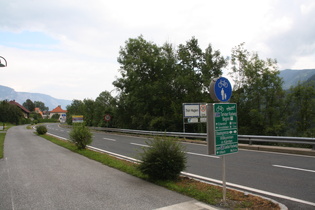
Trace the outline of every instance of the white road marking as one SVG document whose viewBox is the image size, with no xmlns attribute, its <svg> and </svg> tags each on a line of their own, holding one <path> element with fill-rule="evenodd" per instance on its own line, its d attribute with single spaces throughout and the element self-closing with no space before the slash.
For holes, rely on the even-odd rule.
<svg viewBox="0 0 315 210">
<path fill-rule="evenodd" d="M 48 134 L 55 137 L 68 141 L 69 141 L 69 139 L 62 137 L 60 137 L 60 136 L 49 133 L 46 134 Z"/>
<path fill-rule="evenodd" d="M 107 138 L 103 138 L 104 140 L 115 141 L 117 141 L 115 139 Z"/>
<path fill-rule="evenodd" d="M 185 152 L 188 154 L 194 155 L 207 157 L 214 158 L 220 158 L 216 156 L 214 156 L 203 154 L 189 152 Z M 150 146 L 142 144 L 134 143 L 130 143 L 130 144 L 143 147 L 148 147 Z"/>
<path fill-rule="evenodd" d="M 308 172 L 312 172 L 315 173 L 315 170 L 313 170 L 298 168 L 293 167 L 278 165 L 273 165 L 271 166 L 282 168 L 296 170 L 304 171 Z"/>
<path fill-rule="evenodd" d="M 150 147 L 150 146 L 142 144 L 134 143 L 130 143 L 130 144 L 143 147 Z"/>
<path fill-rule="evenodd" d="M 204 154 L 194 153 L 190 152 L 185 152 L 188 154 L 200 156 L 214 158 L 221 158 L 217 156 L 215 156 Z"/>
</svg>

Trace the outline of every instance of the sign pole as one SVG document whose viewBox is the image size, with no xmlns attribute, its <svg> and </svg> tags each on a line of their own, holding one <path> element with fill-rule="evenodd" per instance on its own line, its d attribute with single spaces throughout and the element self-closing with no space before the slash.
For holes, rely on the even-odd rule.
<svg viewBox="0 0 315 210">
<path fill-rule="evenodd" d="M 223 202 L 226 206 L 226 156 L 228 154 L 234 153 L 238 151 L 238 139 L 237 116 L 237 105 L 229 103 L 232 93 L 232 88 L 230 82 L 225 77 L 221 77 L 212 80 L 210 84 L 210 94 L 212 99 L 219 103 L 208 104 L 207 111 L 207 132 L 208 150 L 208 154 L 221 155 L 222 165 L 222 175 L 223 197 Z"/>
<path fill-rule="evenodd" d="M 225 155 L 224 155 L 220 158 L 222 158 L 222 174 L 223 190 L 223 203 L 226 204 L 226 174 Z"/>
</svg>

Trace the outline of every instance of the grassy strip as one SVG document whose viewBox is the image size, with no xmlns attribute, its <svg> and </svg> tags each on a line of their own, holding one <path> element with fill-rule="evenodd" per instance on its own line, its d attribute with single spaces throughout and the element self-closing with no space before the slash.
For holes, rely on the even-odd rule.
<svg viewBox="0 0 315 210">
<path fill-rule="evenodd" d="M 5 137 L 6 133 L 0 133 L 0 159 L 4 158 L 3 157 L 4 142 Z"/>
<path fill-rule="evenodd" d="M 4 142 L 6 134 L 6 130 L 7 130 L 13 126 L 14 125 L 10 124 L 6 123 L 6 126 L 4 130 L 0 130 L 2 131 L 4 131 L 0 133 L 0 159 L 4 158 L 3 157 L 4 149 Z M 0 126 L 3 126 L 3 124 L 4 123 L 0 122 Z"/>
<path fill-rule="evenodd" d="M 40 136 L 58 145 L 68 149 L 73 152 L 77 153 L 108 166 L 115 168 L 132 175 L 136 176 L 140 178 L 146 178 L 146 176 L 144 175 L 137 169 L 137 165 L 129 162 L 130 161 L 126 161 L 101 153 L 86 149 L 85 150 L 81 150 L 77 149 L 76 145 L 70 142 L 58 139 L 58 138 L 48 135 L 42 135 Z"/>
<path fill-rule="evenodd" d="M 97 161 L 103 164 L 127 173 L 142 179 L 147 180 L 171 190 L 175 191 L 193 198 L 195 199 L 209 204 L 227 208 L 234 209 L 244 208 L 249 209 L 280 209 L 278 205 L 268 200 L 263 199 L 252 195 L 246 195 L 241 192 L 233 190 L 227 190 L 227 203 L 225 204 L 222 203 L 222 187 L 216 186 L 202 182 L 197 181 L 186 177 L 181 177 L 175 181 L 156 181 L 148 180 L 148 177 L 140 172 L 137 167 L 137 164 L 126 161 L 101 153 L 86 149 L 87 150 L 78 150 L 76 146 L 73 143 L 66 141 L 47 135 L 42 135 L 40 136 L 58 145 L 96 161 Z"/>
</svg>

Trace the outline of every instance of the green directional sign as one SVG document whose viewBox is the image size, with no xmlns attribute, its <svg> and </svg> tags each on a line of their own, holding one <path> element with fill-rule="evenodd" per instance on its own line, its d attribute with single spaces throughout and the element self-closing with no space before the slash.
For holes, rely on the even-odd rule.
<svg viewBox="0 0 315 210">
<path fill-rule="evenodd" d="M 209 115 L 208 122 L 208 153 L 216 155 L 223 155 L 238 152 L 238 135 L 237 112 L 237 108 L 236 104 L 230 103 L 216 103 L 212 104 L 209 104 L 207 111 L 209 112 L 208 117 Z"/>
</svg>

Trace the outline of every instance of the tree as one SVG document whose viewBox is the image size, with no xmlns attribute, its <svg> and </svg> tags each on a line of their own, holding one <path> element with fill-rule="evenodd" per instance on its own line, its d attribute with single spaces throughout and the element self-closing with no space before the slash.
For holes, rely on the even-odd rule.
<svg viewBox="0 0 315 210">
<path fill-rule="evenodd" d="M 90 99 L 84 99 L 83 102 L 83 111 L 84 121 L 87 126 L 93 126 L 93 118 L 95 106 L 95 104 L 94 100 Z"/>
<path fill-rule="evenodd" d="M 34 101 L 34 104 L 35 108 L 38 108 L 42 111 L 49 111 L 49 107 L 46 107 L 44 103 L 40 101 Z"/>
<path fill-rule="evenodd" d="M 34 111 L 35 111 L 35 104 L 29 99 L 27 99 L 22 105 L 31 112 Z"/>
<path fill-rule="evenodd" d="M 6 122 L 18 125 L 23 117 L 22 111 L 16 106 L 11 104 L 6 101 L 1 101 L 0 104 L 0 122 L 6 123 L 4 122 Z"/>
<path fill-rule="evenodd" d="M 220 55 L 219 51 L 213 51 L 210 44 L 205 53 L 199 48 L 197 39 L 193 38 L 184 45 L 180 45 L 177 52 L 171 44 L 165 43 L 162 47 L 147 41 L 141 36 L 135 39 L 129 39 L 126 43 L 125 47 L 120 49 L 118 60 L 121 66 L 120 69 L 121 77 L 112 83 L 120 92 L 118 97 L 116 119 L 120 127 L 126 127 L 138 129 L 147 129 L 179 131 L 182 127 L 182 103 L 189 102 L 198 102 L 208 100 L 207 91 L 208 83 L 212 77 L 216 77 L 221 74 L 221 70 L 226 64 L 226 60 Z"/>
<path fill-rule="evenodd" d="M 56 113 L 52 115 L 51 118 L 52 119 L 54 119 L 59 120 L 60 116 L 61 115 Z"/>
<path fill-rule="evenodd" d="M 284 119 L 285 121 L 284 108 L 284 92 L 282 88 L 282 80 L 279 76 L 279 72 L 276 60 L 268 59 L 264 60 L 260 59 L 257 53 L 251 53 L 244 49 L 244 42 L 237 47 L 233 48 L 231 57 L 232 71 L 231 75 L 235 84 L 231 102 L 235 102 L 238 106 L 239 126 L 239 133 L 244 134 L 269 135 L 278 135 L 283 134 L 285 126 Z"/>
<path fill-rule="evenodd" d="M 111 121 L 105 124 L 112 127 L 115 124 L 114 119 L 115 121 L 116 105 L 116 99 L 107 91 L 103 91 L 103 92 L 99 94 L 95 101 L 95 105 L 93 119 L 93 125 L 95 126 L 99 126 L 104 127 L 105 125 L 104 116 L 107 114 L 111 115 L 112 117 Z"/>
<path fill-rule="evenodd" d="M 37 113 L 34 111 L 30 113 L 30 118 L 32 118 L 34 120 L 38 120 L 43 118 L 41 114 Z"/>
<path fill-rule="evenodd" d="M 289 135 L 298 136 L 314 137 L 315 133 L 315 128 L 314 130 L 315 122 L 315 82 L 306 82 L 302 84 L 300 82 L 296 87 L 291 87 L 287 96 L 287 101 L 288 107 L 287 111 L 290 115 L 288 122 L 289 131 Z"/>
<path fill-rule="evenodd" d="M 72 115 L 84 115 L 84 103 L 80 100 L 73 100 L 71 104 L 67 106 L 67 115 L 66 122 L 71 125 L 72 123 Z"/>
</svg>

